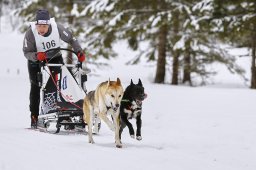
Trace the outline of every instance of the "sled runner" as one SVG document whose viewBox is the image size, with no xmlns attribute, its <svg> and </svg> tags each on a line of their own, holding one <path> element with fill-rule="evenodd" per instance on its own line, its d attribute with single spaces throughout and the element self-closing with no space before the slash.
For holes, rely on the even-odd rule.
<svg viewBox="0 0 256 170">
<path fill-rule="evenodd" d="M 39 85 L 41 89 L 40 92 L 41 101 L 40 99 L 38 122 L 38 128 L 42 128 L 51 133 L 59 133 L 62 128 L 65 130 L 74 130 L 85 131 L 85 127 L 86 125 L 83 120 L 83 100 L 87 92 L 86 88 L 87 74 L 90 72 L 82 70 L 82 63 L 78 62 L 77 64 L 52 64 L 47 61 L 41 64 L 41 71 L 38 75 Z M 62 50 L 70 51 L 75 54 L 77 54 L 73 51 L 68 49 L 59 48 Z M 99 122 L 96 126 L 100 127 L 100 122 L 96 121 Z M 46 53 L 54 49 L 46 51 Z"/>
</svg>

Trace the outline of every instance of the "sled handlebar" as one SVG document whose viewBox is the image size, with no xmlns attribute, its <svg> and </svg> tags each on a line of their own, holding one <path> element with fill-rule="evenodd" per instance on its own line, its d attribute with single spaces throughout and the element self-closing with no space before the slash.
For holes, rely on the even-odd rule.
<svg viewBox="0 0 256 170">
<path fill-rule="evenodd" d="M 51 51 L 58 50 L 59 50 L 62 51 L 60 50 L 67 51 L 74 53 L 77 57 L 77 53 L 73 50 L 65 48 L 55 48 L 47 50 L 44 52 L 47 53 Z"/>
<path fill-rule="evenodd" d="M 47 66 L 54 67 L 59 67 L 63 66 L 63 64 L 59 64 L 49 63 L 44 64 Z M 65 64 L 66 67 L 75 67 L 78 65 L 76 64 Z"/>
<path fill-rule="evenodd" d="M 74 50 L 65 48 L 55 48 L 51 49 L 45 51 L 46 54 L 51 51 L 58 50 L 68 51 L 71 52 L 77 56 L 77 54 Z M 82 62 L 78 61 L 77 64 L 65 64 L 66 66 L 71 67 L 76 67 L 74 66 L 81 68 L 82 68 Z M 48 66 L 52 66 L 54 65 L 50 65 Z M 57 66 L 56 64 L 55 66 Z M 60 64 L 59 66 L 61 66 Z"/>
</svg>

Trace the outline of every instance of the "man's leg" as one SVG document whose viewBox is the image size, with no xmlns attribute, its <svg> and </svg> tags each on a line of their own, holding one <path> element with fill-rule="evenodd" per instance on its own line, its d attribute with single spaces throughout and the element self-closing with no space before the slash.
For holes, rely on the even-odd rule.
<svg viewBox="0 0 256 170">
<path fill-rule="evenodd" d="M 28 61 L 28 69 L 30 81 L 30 106 L 29 104 L 31 115 L 31 127 L 35 128 L 37 127 L 37 123 L 39 112 L 40 94 L 40 86 L 39 88 L 38 84 L 37 75 L 39 71 L 40 73 L 40 68 L 38 64 L 30 61 Z"/>
</svg>

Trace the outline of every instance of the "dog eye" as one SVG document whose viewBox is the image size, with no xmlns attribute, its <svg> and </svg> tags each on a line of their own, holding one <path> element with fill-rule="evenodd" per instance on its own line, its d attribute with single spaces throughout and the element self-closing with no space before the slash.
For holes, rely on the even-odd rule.
<svg viewBox="0 0 256 170">
<path fill-rule="evenodd" d="M 114 95 L 111 95 L 112 98 L 114 98 Z"/>
<path fill-rule="evenodd" d="M 121 96 L 123 95 L 119 95 L 119 99 Z"/>
</svg>

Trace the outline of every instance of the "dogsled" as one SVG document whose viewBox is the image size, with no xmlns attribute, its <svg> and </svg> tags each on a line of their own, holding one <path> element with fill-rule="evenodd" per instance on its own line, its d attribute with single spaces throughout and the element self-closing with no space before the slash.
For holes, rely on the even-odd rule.
<svg viewBox="0 0 256 170">
<path fill-rule="evenodd" d="M 38 73 L 38 80 L 40 89 L 40 100 L 38 122 L 38 128 L 50 133 L 59 133 L 61 129 L 68 131 L 77 131 L 84 132 L 86 125 L 83 120 L 83 100 L 86 95 L 87 90 L 86 87 L 87 75 L 90 71 L 89 70 L 85 71 L 82 69 L 82 65 L 79 61 L 75 64 L 57 64 L 49 63 L 50 60 L 40 64 L 41 68 L 41 72 Z M 98 122 L 96 123 L 93 124 L 99 129 L 101 125 L 100 121 L 94 121 L 98 118 L 94 118 L 93 122 Z M 77 55 L 73 50 L 61 48 L 59 49 L 62 50 L 69 51 Z M 51 51 L 56 49 L 52 49 L 45 52 Z"/>
</svg>

